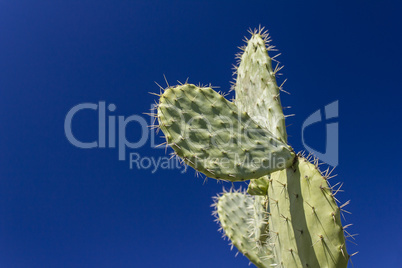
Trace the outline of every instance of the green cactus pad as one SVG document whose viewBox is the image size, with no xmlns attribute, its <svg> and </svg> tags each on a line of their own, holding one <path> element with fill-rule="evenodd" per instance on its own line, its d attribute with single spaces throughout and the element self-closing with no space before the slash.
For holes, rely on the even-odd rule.
<svg viewBox="0 0 402 268">
<path fill-rule="evenodd" d="M 249 220 L 254 218 L 255 214 L 259 214 L 258 218 L 264 218 L 265 211 L 255 210 L 254 207 L 254 198 L 246 194 L 239 192 L 227 192 L 216 198 L 215 209 L 216 207 L 215 213 L 218 218 L 217 219 L 220 223 L 225 234 L 231 241 L 234 246 L 253 263 L 260 268 L 270 268 L 274 263 L 270 246 L 264 243 L 258 244 L 254 238 L 255 233 L 252 233 L 253 231 L 250 225 L 252 225 Z"/>
<path fill-rule="evenodd" d="M 286 143 L 287 139 L 285 120 L 279 96 L 280 90 L 276 82 L 275 71 L 272 67 L 272 60 L 269 56 L 266 46 L 266 40 L 269 36 L 265 33 L 254 33 L 248 42 L 241 57 L 241 61 L 237 70 L 237 76 L 235 88 L 236 96 L 236 104 L 240 110 L 245 111 L 257 122 L 261 124 L 269 130 L 279 139 Z"/>
<path fill-rule="evenodd" d="M 270 214 L 270 226 L 271 242 L 274 246 L 274 253 L 280 267 L 320 267 L 343 268 L 347 267 L 349 256 L 346 251 L 344 235 L 340 217 L 340 209 L 337 205 L 327 181 L 321 174 L 317 167 L 304 158 L 298 157 L 295 165 L 285 170 L 276 172 L 271 175 L 271 182 L 268 189 Z"/>
<path fill-rule="evenodd" d="M 240 112 L 234 103 L 228 101 L 210 87 L 199 87 L 189 84 L 167 88 L 160 98 L 158 109 L 159 126 L 164 133 L 168 144 L 174 149 L 177 155 L 183 159 L 185 163 L 209 177 L 219 179 L 223 179 L 231 181 L 242 181 L 263 176 L 291 165 L 294 157 L 291 147 L 274 137 L 271 132 L 255 123 L 245 112 Z"/>
</svg>

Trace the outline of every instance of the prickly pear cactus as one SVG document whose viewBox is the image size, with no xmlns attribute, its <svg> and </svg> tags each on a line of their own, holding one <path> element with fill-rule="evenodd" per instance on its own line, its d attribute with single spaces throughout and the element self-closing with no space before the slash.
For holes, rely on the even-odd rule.
<svg viewBox="0 0 402 268">
<path fill-rule="evenodd" d="M 237 78 L 234 87 L 236 97 L 234 102 L 229 101 L 209 87 L 199 87 L 189 84 L 169 87 L 161 94 L 157 111 L 159 126 L 165 135 L 166 142 L 184 162 L 205 175 L 219 180 L 238 181 L 250 180 L 247 192 L 237 191 L 225 192 L 215 198 L 214 213 L 225 235 L 230 239 L 232 244 L 253 263 L 258 267 L 278 267 L 285 268 L 310 267 L 342 268 L 347 267 L 349 256 L 346 250 L 344 230 L 341 223 L 340 214 L 341 210 L 336 203 L 335 193 L 328 182 L 329 174 L 322 175 L 318 167 L 318 160 L 314 159 L 314 164 L 300 154 L 295 155 L 292 148 L 287 144 L 287 136 L 284 116 L 280 100 L 280 92 L 283 87 L 277 85 L 276 76 L 280 68 L 271 66 L 274 59 L 267 53 L 274 48 L 269 45 L 269 36 L 260 29 L 251 33 L 251 37 L 238 56 L 240 62 L 237 68 Z"/>
</svg>

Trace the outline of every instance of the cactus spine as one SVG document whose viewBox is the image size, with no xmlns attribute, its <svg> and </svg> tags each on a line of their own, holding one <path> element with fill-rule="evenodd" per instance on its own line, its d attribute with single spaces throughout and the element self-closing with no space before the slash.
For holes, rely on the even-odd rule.
<svg viewBox="0 0 402 268">
<path fill-rule="evenodd" d="M 239 56 L 240 62 L 237 72 L 237 78 L 234 88 L 237 95 L 233 104 L 210 88 L 186 84 L 166 89 L 160 97 L 158 108 L 158 116 L 159 126 L 165 134 L 166 142 L 185 163 L 210 177 L 232 181 L 250 180 L 248 194 L 243 192 L 225 192 L 214 200 L 215 214 L 225 233 L 236 247 L 258 267 L 309 267 L 345 268 L 350 258 L 346 250 L 344 233 L 340 217 L 340 209 L 335 201 L 333 191 L 328 182 L 328 178 L 319 171 L 317 161 L 313 164 L 299 153 L 296 157 L 287 142 L 286 126 L 279 95 L 281 88 L 276 82 L 276 75 L 280 68 L 272 68 L 272 59 L 267 52 L 274 48 L 268 44 L 269 38 L 265 31 L 259 30 L 254 32 Z M 252 161 L 239 164 L 235 158 L 239 156 Z M 259 130 L 249 133 L 249 129 Z"/>
</svg>

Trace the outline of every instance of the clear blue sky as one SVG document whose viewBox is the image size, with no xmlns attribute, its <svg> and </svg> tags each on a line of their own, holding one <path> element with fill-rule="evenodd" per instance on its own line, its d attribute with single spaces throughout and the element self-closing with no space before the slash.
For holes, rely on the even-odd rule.
<svg viewBox="0 0 402 268">
<path fill-rule="evenodd" d="M 149 110 L 156 97 L 147 93 L 159 91 L 154 81 L 164 85 L 163 73 L 172 85 L 178 80 L 220 86 L 222 91 L 228 92 L 235 56 L 249 27 L 266 26 L 281 53 L 280 60 L 285 66 L 282 72 L 288 80 L 284 88 L 292 94 L 283 96 L 282 103 L 296 115 L 287 120 L 290 144 L 298 151 L 304 149 L 300 136 L 302 123 L 309 115 L 332 101 L 339 100 L 339 163 L 336 180 L 344 182 L 344 192 L 338 197 L 344 201 L 351 200 L 346 223 L 354 223 L 351 232 L 360 234 L 355 238 L 358 245 L 348 244 L 350 253 L 361 252 L 352 259 L 356 267 L 399 267 L 402 262 L 401 160 L 402 40 L 401 4 L 395 1 L 104 1 L 1 1 L 0 8 L 0 267 L 247 267 L 247 259 L 230 251 L 211 215 L 211 197 L 221 191 L 222 186 L 211 179 L 205 184 L 190 170 L 183 175 L 180 169 L 161 169 L 154 173 L 149 169 L 130 169 L 128 161 L 119 161 L 117 148 L 80 149 L 69 143 L 64 132 L 64 120 L 68 111 L 78 103 L 114 103 L 117 109 L 106 116 L 122 116 L 141 115 Z M 73 132 L 81 141 L 95 140 L 98 132 L 97 113 L 87 109 L 73 119 Z M 164 150 L 151 148 L 150 131 L 141 132 L 140 123 L 127 125 L 127 140 L 136 141 L 144 134 L 147 142 L 140 148 L 127 150 L 126 154 L 137 153 L 143 158 L 154 159 L 165 155 Z M 320 148 L 325 141 L 325 125 L 318 125 L 305 134 L 312 147 Z"/>
</svg>

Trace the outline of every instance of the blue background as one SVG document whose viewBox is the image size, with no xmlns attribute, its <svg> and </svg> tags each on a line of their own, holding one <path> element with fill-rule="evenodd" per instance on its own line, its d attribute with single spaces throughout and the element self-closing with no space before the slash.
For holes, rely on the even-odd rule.
<svg viewBox="0 0 402 268">
<path fill-rule="evenodd" d="M 346 223 L 354 223 L 350 231 L 357 234 L 356 245 L 348 243 L 349 253 L 360 251 L 353 259 L 354 267 L 399 267 L 402 261 L 401 202 L 401 86 L 401 5 L 396 1 L 194 1 L 2 1 L 0 5 L 0 267 L 247 267 L 248 261 L 244 256 L 235 257 L 219 233 L 211 215 L 211 197 L 220 192 L 223 186 L 210 179 L 204 184 L 203 179 L 195 178 L 193 169 L 182 175 L 181 169 L 163 169 L 154 173 L 149 169 L 130 169 L 128 161 L 118 161 L 117 148 L 80 149 L 70 144 L 64 135 L 64 119 L 68 111 L 79 103 L 103 101 L 116 104 L 116 111 L 107 115 L 122 116 L 141 115 L 149 110 L 156 97 L 147 93 L 160 91 L 153 81 L 165 85 L 163 73 L 172 85 L 178 80 L 215 85 L 227 92 L 232 78 L 232 64 L 248 28 L 266 26 L 282 54 L 279 59 L 285 66 L 283 78 L 288 78 L 285 88 L 291 95 L 283 94 L 282 104 L 293 108 L 286 112 L 297 114 L 287 120 L 290 144 L 298 151 L 304 149 L 300 136 L 302 123 L 309 115 L 332 101 L 339 100 L 340 155 L 336 181 L 344 181 L 344 192 L 338 197 L 343 201 L 351 200 Z M 74 135 L 87 142 L 96 139 L 98 129 L 96 111 L 80 112 L 73 122 Z M 325 124 L 317 124 L 306 132 L 308 144 L 322 150 L 325 144 Z M 147 143 L 139 149 L 126 151 L 154 158 L 166 156 L 164 150 L 151 148 L 150 132 L 146 132 Z M 127 138 L 133 142 L 142 136 L 140 124 L 132 123 L 127 128 Z"/>
</svg>

